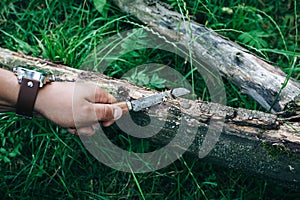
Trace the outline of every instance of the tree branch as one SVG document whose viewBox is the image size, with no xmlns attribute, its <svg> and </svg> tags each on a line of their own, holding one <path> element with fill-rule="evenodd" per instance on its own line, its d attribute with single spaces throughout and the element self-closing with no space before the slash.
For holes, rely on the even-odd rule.
<svg viewBox="0 0 300 200">
<path fill-rule="evenodd" d="M 158 143 L 163 144 L 169 143 L 179 130 L 186 135 L 187 139 L 194 139 L 193 144 L 186 150 L 197 157 L 210 145 L 205 143 L 205 138 L 212 136 L 208 134 L 209 129 L 220 129 L 221 134 L 216 144 L 212 150 L 204 159 L 228 167 L 248 172 L 253 174 L 266 176 L 290 187 L 298 188 L 300 181 L 300 123 L 296 120 L 286 121 L 276 115 L 255 111 L 238 108 L 233 108 L 213 103 L 183 99 L 179 99 L 166 102 L 139 114 L 133 113 L 122 118 L 118 124 L 126 125 L 131 116 L 137 122 L 145 121 L 145 116 L 149 116 L 155 119 L 150 125 L 149 129 L 160 127 L 161 131 L 150 139 Z M 57 77 L 59 81 L 76 81 L 78 78 L 98 84 L 114 95 L 118 100 L 132 99 L 136 99 L 153 94 L 157 92 L 145 88 L 139 87 L 124 80 L 118 80 L 110 78 L 97 72 L 85 71 L 72 68 L 59 64 L 53 63 L 44 59 L 37 58 L 14 52 L 0 48 L 0 66 L 5 68 L 10 69 L 19 65 L 33 67 L 51 71 Z M 178 129 L 184 123 L 184 129 Z M 196 130 L 195 138 L 191 135 Z M 223 117 L 224 120 L 217 121 Z M 211 132 L 213 137 L 214 132 Z"/>
<path fill-rule="evenodd" d="M 114 0 L 113 2 L 119 6 L 124 11 L 136 17 L 152 29 L 162 35 L 177 41 L 187 48 L 192 48 L 197 60 L 201 60 L 209 66 L 213 66 L 218 69 L 221 75 L 240 88 L 243 93 L 247 94 L 257 101 L 262 106 L 266 109 L 272 111 L 273 113 L 282 111 L 289 108 L 291 105 L 299 107 L 300 97 L 300 83 L 293 79 L 290 79 L 282 91 L 281 90 L 286 80 L 287 76 L 278 68 L 271 65 L 250 53 L 249 51 L 217 34 L 214 31 L 186 18 L 180 14 L 171 10 L 171 7 L 159 1 L 147 0 Z"/>
</svg>

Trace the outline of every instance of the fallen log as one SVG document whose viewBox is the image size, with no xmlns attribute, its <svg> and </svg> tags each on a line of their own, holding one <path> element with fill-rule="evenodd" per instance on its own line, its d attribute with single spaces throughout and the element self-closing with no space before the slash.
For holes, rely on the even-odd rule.
<svg viewBox="0 0 300 200">
<path fill-rule="evenodd" d="M 114 0 L 113 2 L 122 10 L 134 16 L 153 30 L 161 35 L 169 38 L 173 41 L 177 41 L 188 49 L 191 48 L 197 60 L 201 60 L 209 66 L 214 67 L 221 73 L 221 75 L 240 88 L 242 92 L 250 96 L 266 109 L 272 111 L 273 113 L 283 111 L 291 106 L 295 106 L 299 107 L 300 97 L 300 83 L 291 78 L 285 86 L 286 74 L 279 69 L 269 64 L 263 60 L 253 55 L 249 51 L 217 34 L 213 30 L 209 29 L 204 26 L 199 24 L 172 10 L 171 6 L 159 1 L 147 0 Z"/>
<path fill-rule="evenodd" d="M 294 118 L 286 119 L 281 118 L 277 115 L 237 108 L 233 108 L 213 103 L 183 99 L 179 99 L 166 102 L 159 106 L 154 107 L 138 115 L 132 113 L 122 118 L 118 125 L 124 126 L 122 128 L 129 130 L 126 125 L 131 115 L 135 122 L 144 121 L 146 115 L 155 119 L 150 125 L 149 130 L 159 127 L 162 130 L 157 134 L 151 137 L 151 140 L 161 144 L 170 143 L 176 134 L 185 134 L 184 139 L 192 141 L 191 145 L 185 146 L 185 140 L 180 141 L 177 145 L 182 146 L 184 150 L 196 156 L 204 157 L 205 160 L 219 164 L 226 167 L 269 178 L 294 189 L 299 189 L 300 181 L 300 129 L 299 116 L 295 115 Z M 141 87 L 139 87 L 125 80 L 119 80 L 110 78 L 98 72 L 85 71 L 72 68 L 59 64 L 53 63 L 47 60 L 28 56 L 18 52 L 13 52 L 9 50 L 0 48 L 0 66 L 4 68 L 11 69 L 19 65 L 38 68 L 51 71 L 56 76 L 58 81 L 75 81 L 79 78 L 82 80 L 91 81 L 101 86 L 111 93 L 119 100 L 130 99 L 136 99 L 153 94 L 157 92 Z M 210 128 L 220 129 L 221 136 L 217 137 L 215 146 L 204 154 L 205 147 L 211 148 L 205 144 L 206 137 L 210 137 L 208 133 Z M 214 120 L 218 123 L 219 118 L 224 119 L 221 126 L 211 126 L 211 122 Z M 181 124 L 185 124 L 184 129 L 180 129 Z M 196 129 L 196 134 L 192 136 L 191 135 Z"/>
</svg>

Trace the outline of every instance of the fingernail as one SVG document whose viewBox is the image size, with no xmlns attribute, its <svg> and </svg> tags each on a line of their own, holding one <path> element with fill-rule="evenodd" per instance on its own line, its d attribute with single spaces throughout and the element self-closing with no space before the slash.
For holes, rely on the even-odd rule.
<svg viewBox="0 0 300 200">
<path fill-rule="evenodd" d="M 121 118 L 122 114 L 122 110 L 119 106 L 115 106 L 114 109 L 114 120 L 119 120 L 117 119 Z"/>
</svg>

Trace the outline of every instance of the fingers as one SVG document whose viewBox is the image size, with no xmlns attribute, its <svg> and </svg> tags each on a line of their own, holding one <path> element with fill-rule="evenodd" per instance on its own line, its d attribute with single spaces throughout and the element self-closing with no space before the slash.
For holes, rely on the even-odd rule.
<svg viewBox="0 0 300 200">
<path fill-rule="evenodd" d="M 91 125 L 93 126 L 86 127 L 82 127 L 77 129 L 75 128 L 68 128 L 67 131 L 72 134 L 75 135 L 80 135 L 91 136 L 95 134 L 96 132 L 100 127 L 99 123 L 95 124 Z M 103 126 L 106 127 L 107 127 L 113 124 L 114 122 L 114 120 L 110 120 L 112 121 L 107 121 L 102 123 Z"/>
<path fill-rule="evenodd" d="M 68 129 L 69 133 L 76 134 L 92 135 L 95 133 L 94 128 L 90 125 L 100 121 L 103 123 L 103 126 L 109 126 L 122 116 L 122 109 L 118 106 L 112 104 L 117 101 L 112 95 L 108 93 L 98 85 L 88 84 L 82 84 L 77 87 L 81 90 L 78 92 L 79 96 L 78 106 L 73 107 L 73 109 L 76 109 L 76 114 L 76 118 L 75 122 L 77 130 L 72 129 Z M 83 101 L 80 100 L 80 97 L 84 97 L 82 99 Z"/>
<path fill-rule="evenodd" d="M 119 106 L 113 105 L 108 105 L 113 103 L 117 102 L 116 101 L 115 97 L 108 93 L 100 87 L 97 87 L 96 89 L 96 93 L 95 98 L 96 102 L 94 103 L 102 103 L 100 104 L 95 104 L 95 108 L 98 120 L 99 121 L 103 122 L 103 126 L 109 126 L 114 123 L 114 121 L 119 119 L 122 115 L 123 111 L 122 110 Z"/>
<path fill-rule="evenodd" d="M 77 132 L 75 128 L 68 128 L 67 131 L 72 134 L 75 135 L 77 135 Z"/>
<path fill-rule="evenodd" d="M 114 105 L 104 104 L 94 104 L 95 112 L 96 110 L 97 119 L 98 121 L 105 122 L 109 122 L 117 120 L 122 116 L 122 109 L 119 107 Z"/>
<path fill-rule="evenodd" d="M 105 127 L 111 126 L 115 121 L 116 120 L 112 120 L 110 121 L 106 121 L 102 122 L 102 125 Z"/>
<path fill-rule="evenodd" d="M 111 125 L 122 116 L 122 109 L 118 106 L 106 104 L 94 104 L 95 112 L 96 110 L 97 121 L 100 121 L 104 127 L 107 127 Z M 68 128 L 67 131 L 72 134 L 75 135 L 85 135 L 89 136 L 94 135 L 97 130 L 98 130 L 100 126 L 99 123 L 92 123 L 91 121 L 91 125 L 86 126 L 77 128 Z"/>
<path fill-rule="evenodd" d="M 82 135 L 91 136 L 95 134 L 96 132 L 100 127 L 99 123 L 95 123 L 97 124 L 94 124 L 88 127 L 82 127 L 77 129 L 75 128 L 68 128 L 67 131 L 72 134 L 75 135 Z"/>
<path fill-rule="evenodd" d="M 78 135 L 82 135 L 91 136 L 95 134 L 96 130 L 94 129 L 92 128 L 94 127 L 83 127 L 78 129 L 77 128 L 77 133 Z"/>
<path fill-rule="evenodd" d="M 114 97 L 105 90 L 98 85 L 93 83 L 92 83 L 81 82 L 76 84 L 76 93 L 80 98 L 80 96 L 85 98 L 88 101 L 92 103 L 97 103 L 110 104 L 116 102 L 116 101 L 115 97 Z"/>
<path fill-rule="evenodd" d="M 95 103 L 99 103 L 110 104 L 117 102 L 116 101 L 115 97 L 110 94 L 100 87 L 98 85 L 95 90 Z"/>
</svg>

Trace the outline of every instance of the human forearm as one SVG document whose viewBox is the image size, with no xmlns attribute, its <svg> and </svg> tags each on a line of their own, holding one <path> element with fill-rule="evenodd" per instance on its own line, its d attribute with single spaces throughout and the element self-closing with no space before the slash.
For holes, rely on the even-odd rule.
<svg viewBox="0 0 300 200">
<path fill-rule="evenodd" d="M 115 98 L 97 85 L 85 82 L 80 83 L 70 82 L 52 82 L 39 89 L 34 106 L 34 110 L 55 123 L 69 130 L 74 133 L 75 128 L 77 129 L 77 133 L 84 133 L 89 135 L 93 134 L 95 130 L 95 126 L 99 127 L 98 122 L 99 120 L 105 126 L 109 126 L 122 115 L 122 109 L 115 105 L 111 104 L 117 101 Z M 20 86 L 14 73 L 0 68 L 0 111 L 10 111 L 16 106 L 20 89 Z M 76 112 L 77 123 L 75 125 L 74 112 Z M 96 115 L 97 119 L 91 118 Z M 3 108 L 7 108 L 7 110 L 3 110 Z M 29 92 L 28 95 L 32 95 Z"/>
<path fill-rule="evenodd" d="M 20 86 L 17 81 L 17 79 L 13 72 L 3 69 L 0 68 L 0 104 L 3 108 L 2 109 L 6 106 L 10 107 L 14 107 L 16 105 L 18 94 L 20 87 Z"/>
</svg>

